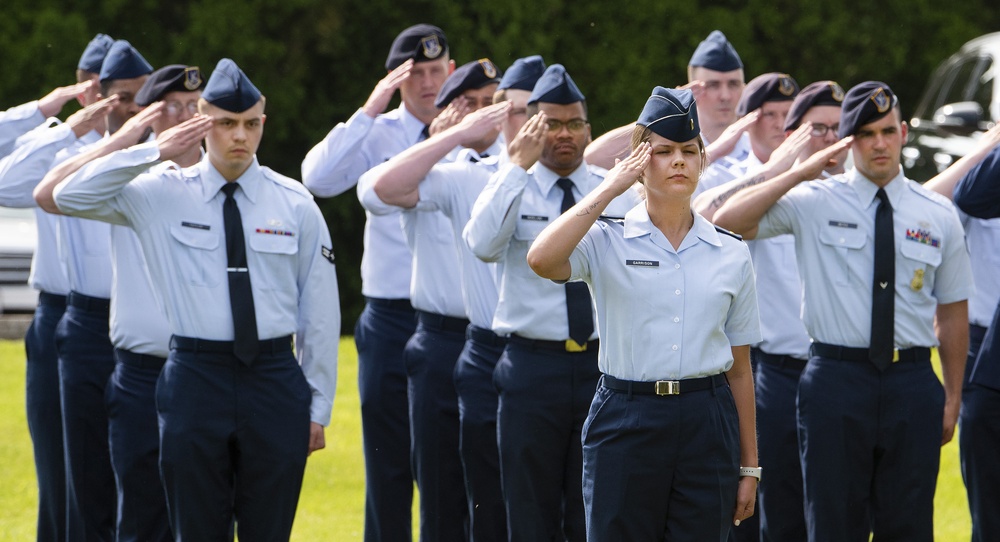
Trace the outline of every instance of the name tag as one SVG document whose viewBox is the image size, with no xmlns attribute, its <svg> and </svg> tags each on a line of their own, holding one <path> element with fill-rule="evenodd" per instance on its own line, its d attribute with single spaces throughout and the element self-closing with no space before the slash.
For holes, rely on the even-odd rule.
<svg viewBox="0 0 1000 542">
<path fill-rule="evenodd" d="M 534 215 L 521 215 L 521 220 L 534 221 L 539 221 L 546 222 L 550 219 L 546 216 Z"/>
<path fill-rule="evenodd" d="M 180 226 L 202 230 L 210 230 L 210 226 L 208 225 L 182 221 Z"/>
<path fill-rule="evenodd" d="M 851 223 L 839 221 L 832 220 L 827 223 L 831 226 L 834 227 L 853 229 L 857 229 L 858 225 L 855 223 Z"/>
<path fill-rule="evenodd" d="M 648 267 L 659 267 L 659 261 L 643 260 L 635 260 L 627 259 L 625 262 L 627 266 Z"/>
</svg>

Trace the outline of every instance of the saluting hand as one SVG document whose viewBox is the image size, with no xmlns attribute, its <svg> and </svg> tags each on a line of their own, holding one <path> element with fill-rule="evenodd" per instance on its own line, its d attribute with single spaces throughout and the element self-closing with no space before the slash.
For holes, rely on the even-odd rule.
<svg viewBox="0 0 1000 542">
<path fill-rule="evenodd" d="M 212 128 L 214 120 L 210 115 L 197 115 L 192 118 L 159 134 L 157 140 L 161 160 L 172 160 L 182 155 L 196 146 L 202 141 Z"/>
<path fill-rule="evenodd" d="M 509 101 L 505 101 L 478 110 L 467 115 L 462 120 L 456 128 L 462 132 L 462 144 L 470 143 L 483 138 L 492 131 L 496 131 L 500 123 L 506 118 L 510 111 L 511 105 Z"/>
<path fill-rule="evenodd" d="M 460 96 L 456 98 L 437 115 L 431 123 L 428 130 L 430 135 L 434 135 L 450 128 L 456 125 L 464 119 L 469 113 L 471 109 L 467 101 L 464 97 Z"/>
<path fill-rule="evenodd" d="M 94 83 L 90 80 L 75 84 L 56 88 L 38 101 L 38 106 L 39 110 L 44 117 L 51 117 L 58 114 L 66 103 L 90 89 Z"/>
<path fill-rule="evenodd" d="M 70 126 L 77 138 L 81 137 L 90 131 L 95 130 L 103 132 L 106 127 L 106 119 L 112 108 L 118 104 L 119 99 L 116 94 L 87 106 L 71 115 L 65 123 Z"/>
<path fill-rule="evenodd" d="M 690 90 L 692 93 L 695 101 L 697 102 L 704 93 L 705 89 L 705 82 L 701 80 L 694 80 L 686 84 L 676 87 L 679 90 Z"/>
<path fill-rule="evenodd" d="M 812 124 L 808 122 L 804 122 L 777 147 L 772 153 L 767 163 L 767 167 L 771 170 L 774 175 L 778 175 L 786 171 L 792 167 L 803 152 L 807 150 L 811 137 Z"/>
<path fill-rule="evenodd" d="M 706 148 L 706 152 L 708 163 L 729 155 L 734 149 L 740 138 L 745 131 L 758 120 L 760 113 L 759 108 L 738 119 L 726 128 L 716 141 L 714 141 Z"/>
<path fill-rule="evenodd" d="M 398 67 L 388 73 L 386 77 L 379 81 L 372 93 L 362 108 L 365 114 L 374 119 L 386 109 L 395 92 L 409 76 L 414 63 L 413 59 L 409 59 Z"/>
<path fill-rule="evenodd" d="M 147 107 L 126 121 L 122 126 L 109 140 L 109 145 L 115 145 L 118 150 L 127 148 L 131 146 L 142 142 L 142 140 L 148 132 L 153 122 L 161 116 L 164 106 L 164 102 L 157 102 Z"/>
<path fill-rule="evenodd" d="M 513 140 L 508 145 L 508 153 L 512 163 L 516 164 L 526 170 L 530 168 L 541 156 L 544 146 L 547 129 L 547 117 L 544 112 L 540 112 L 526 122 Z"/>
<path fill-rule="evenodd" d="M 794 169 L 800 176 L 801 180 L 806 181 L 819 178 L 821 172 L 825 169 L 837 166 L 837 155 L 847 150 L 854 140 L 854 136 L 848 136 L 822 150 L 815 153 L 795 167 Z"/>
<path fill-rule="evenodd" d="M 606 174 L 603 184 L 611 190 L 614 197 L 622 194 L 636 183 L 642 176 L 651 159 L 651 143 L 646 140 L 627 157 L 623 160 L 616 159 L 616 165 Z"/>
</svg>

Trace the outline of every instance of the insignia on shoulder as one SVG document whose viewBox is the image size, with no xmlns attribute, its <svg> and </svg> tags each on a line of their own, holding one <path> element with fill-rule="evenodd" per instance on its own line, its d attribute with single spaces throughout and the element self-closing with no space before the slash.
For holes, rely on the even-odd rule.
<svg viewBox="0 0 1000 542">
<path fill-rule="evenodd" d="M 884 113 L 890 109 L 891 101 L 884 89 L 880 87 L 874 92 L 870 98 L 877 108 L 878 113 Z"/>
<path fill-rule="evenodd" d="M 321 253 L 322 257 L 329 261 L 332 265 L 335 261 L 334 252 L 333 254 L 332 248 L 323 246 L 321 248 Z"/>
<path fill-rule="evenodd" d="M 779 79 L 778 89 L 781 94 L 785 96 L 791 96 L 795 91 L 795 87 L 790 76 L 783 74 Z"/>
<path fill-rule="evenodd" d="M 920 268 L 915 270 L 914 275 L 910 283 L 911 289 L 915 291 L 920 291 L 924 284 L 924 269 Z"/>
<path fill-rule="evenodd" d="M 841 86 L 835 82 L 829 83 L 831 90 L 831 94 L 833 99 L 838 102 L 842 102 L 845 96 L 845 92 Z"/>
<path fill-rule="evenodd" d="M 495 65 L 487 58 L 483 58 L 478 61 L 482 68 L 486 77 L 491 79 L 497 77 L 498 71 Z"/>
<path fill-rule="evenodd" d="M 184 87 L 188 90 L 193 91 L 198 89 L 202 83 L 202 78 L 200 73 L 200 69 L 196 66 L 185 68 L 184 73 Z"/>
<path fill-rule="evenodd" d="M 421 39 L 421 45 L 424 56 L 428 59 L 434 59 L 441 55 L 443 51 L 443 49 L 436 35 L 431 35 Z"/>
</svg>

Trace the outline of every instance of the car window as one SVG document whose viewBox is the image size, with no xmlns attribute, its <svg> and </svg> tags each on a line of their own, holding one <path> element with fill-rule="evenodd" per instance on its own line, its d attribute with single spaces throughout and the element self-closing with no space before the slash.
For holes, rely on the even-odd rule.
<svg viewBox="0 0 1000 542">
<path fill-rule="evenodd" d="M 980 57 L 974 56 L 962 59 L 951 67 L 945 79 L 946 83 L 942 88 L 941 98 L 935 105 L 935 110 L 943 105 L 966 101 L 970 100 L 973 89 L 973 83 L 978 82 Z"/>
<path fill-rule="evenodd" d="M 979 69 L 981 74 L 977 79 L 972 100 L 980 104 L 986 117 L 991 117 L 993 113 L 991 109 L 992 98 L 994 94 L 995 73 L 993 67 L 993 62 L 991 58 L 987 57 L 982 57 L 982 64 Z"/>
</svg>

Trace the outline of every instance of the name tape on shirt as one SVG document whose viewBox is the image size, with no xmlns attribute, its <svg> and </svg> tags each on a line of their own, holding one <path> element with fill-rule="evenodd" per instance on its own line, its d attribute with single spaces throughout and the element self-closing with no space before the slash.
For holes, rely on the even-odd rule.
<svg viewBox="0 0 1000 542">
<path fill-rule="evenodd" d="M 627 259 L 625 262 L 627 266 L 646 267 L 659 267 L 660 263 L 659 261 L 645 260 L 637 260 Z"/>
<path fill-rule="evenodd" d="M 829 226 L 843 228 L 854 229 L 858 229 L 858 224 L 854 223 L 843 222 L 843 221 L 831 220 L 828 222 Z"/>
<path fill-rule="evenodd" d="M 195 223 L 191 222 L 182 221 L 181 224 L 182 227 L 192 228 L 202 230 L 209 230 L 211 229 L 210 225 L 202 224 Z"/>
<path fill-rule="evenodd" d="M 542 221 L 546 222 L 550 219 L 546 216 L 536 215 L 521 215 L 521 220 L 534 221 Z"/>
</svg>

